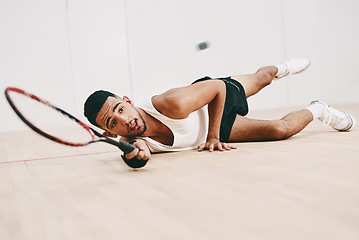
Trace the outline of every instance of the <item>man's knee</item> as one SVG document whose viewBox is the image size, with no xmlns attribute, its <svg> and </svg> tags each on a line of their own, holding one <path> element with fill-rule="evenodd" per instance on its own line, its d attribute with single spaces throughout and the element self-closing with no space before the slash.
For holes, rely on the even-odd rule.
<svg viewBox="0 0 359 240">
<path fill-rule="evenodd" d="M 262 87 L 264 87 L 270 84 L 274 78 L 275 76 L 275 74 L 272 69 L 269 68 L 271 67 L 262 67 L 264 68 L 260 68 L 256 73 L 257 77 L 257 79 L 260 85 L 262 85 Z"/>
<path fill-rule="evenodd" d="M 272 132 L 273 140 L 283 140 L 288 138 L 291 136 L 291 132 L 290 127 L 286 122 L 282 120 L 279 120 L 275 122 L 272 128 Z"/>
</svg>

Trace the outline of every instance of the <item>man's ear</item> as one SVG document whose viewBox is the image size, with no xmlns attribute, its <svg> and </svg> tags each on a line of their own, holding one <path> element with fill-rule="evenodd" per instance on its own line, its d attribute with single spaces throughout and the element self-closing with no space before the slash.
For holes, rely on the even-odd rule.
<svg viewBox="0 0 359 240">
<path fill-rule="evenodd" d="M 108 137 L 115 138 L 117 138 L 117 135 L 115 134 L 110 133 L 109 131 L 106 131 L 102 134 Z"/>
<path fill-rule="evenodd" d="M 134 103 L 128 98 L 130 97 L 124 96 L 123 99 L 125 101 L 131 105 L 134 106 Z"/>
</svg>

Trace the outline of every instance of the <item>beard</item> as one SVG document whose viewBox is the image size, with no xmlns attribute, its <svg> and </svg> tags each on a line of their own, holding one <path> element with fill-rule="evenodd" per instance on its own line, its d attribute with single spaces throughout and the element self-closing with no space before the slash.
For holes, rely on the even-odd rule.
<svg viewBox="0 0 359 240">
<path fill-rule="evenodd" d="M 134 137 L 139 137 L 141 136 L 146 132 L 147 128 L 146 122 L 144 120 L 142 116 L 138 110 L 136 109 L 137 112 L 139 116 L 139 123 L 143 123 L 142 131 L 137 133 L 137 134 L 134 135 Z"/>
</svg>

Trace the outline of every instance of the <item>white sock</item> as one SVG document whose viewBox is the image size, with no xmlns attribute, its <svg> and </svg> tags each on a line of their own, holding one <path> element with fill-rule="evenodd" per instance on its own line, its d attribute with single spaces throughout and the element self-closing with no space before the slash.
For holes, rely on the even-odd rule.
<svg viewBox="0 0 359 240">
<path fill-rule="evenodd" d="M 276 75 L 277 78 L 279 78 L 286 75 L 288 71 L 288 68 L 286 64 L 284 63 L 280 64 L 274 66 L 277 67 L 278 71 Z"/>
<path fill-rule="evenodd" d="M 321 117 L 324 109 L 325 108 L 323 104 L 315 103 L 310 105 L 305 109 L 307 109 L 312 113 L 313 117 L 313 119 L 317 119 L 317 118 Z"/>
</svg>

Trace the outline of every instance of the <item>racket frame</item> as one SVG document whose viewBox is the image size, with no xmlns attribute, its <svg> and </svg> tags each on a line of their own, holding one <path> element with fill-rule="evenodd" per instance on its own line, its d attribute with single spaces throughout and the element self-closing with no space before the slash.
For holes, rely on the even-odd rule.
<svg viewBox="0 0 359 240">
<path fill-rule="evenodd" d="M 20 119 L 29 127 L 34 131 L 43 136 L 55 142 L 66 145 L 71 146 L 79 147 L 80 146 L 85 146 L 92 143 L 101 142 L 105 142 L 116 146 L 122 150 L 126 154 L 133 151 L 136 147 L 129 143 L 121 141 L 116 141 L 108 137 L 103 135 L 97 131 L 93 129 L 74 116 L 60 108 L 43 99 L 42 99 L 35 95 L 25 91 L 19 88 L 13 87 L 7 87 L 5 90 L 5 96 L 11 107 Z M 15 92 L 26 96 L 43 104 L 55 110 L 79 124 L 82 127 L 89 133 L 92 139 L 91 141 L 83 143 L 75 143 L 63 140 L 45 132 L 40 129 L 27 120 L 16 106 L 12 99 L 11 100 L 10 92 Z M 135 158 L 131 159 L 126 159 L 124 155 L 122 157 L 126 164 L 133 168 L 137 168 L 142 167 L 147 163 L 147 160 L 139 159 Z"/>
</svg>

